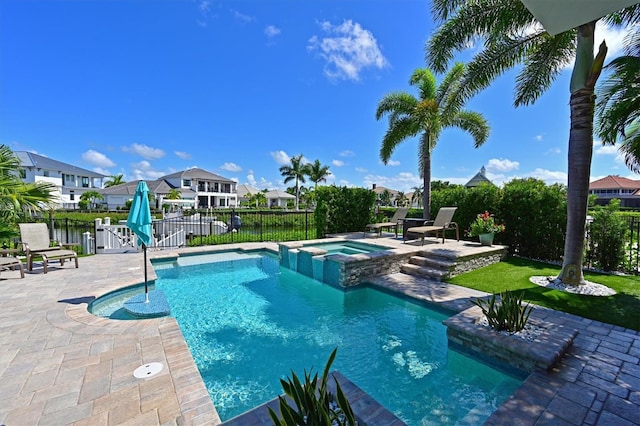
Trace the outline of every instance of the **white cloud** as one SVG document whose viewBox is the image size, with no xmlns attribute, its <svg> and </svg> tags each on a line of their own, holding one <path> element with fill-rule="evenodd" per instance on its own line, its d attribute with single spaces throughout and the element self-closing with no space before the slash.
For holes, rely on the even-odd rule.
<svg viewBox="0 0 640 426">
<path fill-rule="evenodd" d="M 534 140 L 538 141 L 542 141 L 543 140 L 543 136 L 541 135 L 536 135 L 535 137 L 534 135 Z"/>
<path fill-rule="evenodd" d="M 143 144 L 134 143 L 130 146 L 126 146 L 122 147 L 123 151 L 135 154 L 140 156 L 147 160 L 154 159 L 158 159 L 163 157 L 166 153 L 161 149 L 153 148 Z"/>
<path fill-rule="evenodd" d="M 269 26 L 265 27 L 264 33 L 268 36 L 266 37 L 272 38 L 280 34 L 281 32 L 281 30 L 273 25 L 267 25 Z"/>
<path fill-rule="evenodd" d="M 368 169 L 361 167 L 356 167 L 355 170 L 356 172 L 363 173 L 367 173 L 368 171 Z"/>
<path fill-rule="evenodd" d="M 344 161 L 338 160 L 333 160 L 332 163 L 333 166 L 337 167 L 341 167 L 345 165 Z"/>
<path fill-rule="evenodd" d="M 557 155 L 561 153 L 561 149 L 557 147 L 556 147 L 548 149 L 545 153 L 545 155 Z"/>
<path fill-rule="evenodd" d="M 519 168 L 519 162 L 513 161 L 506 159 L 490 159 L 488 163 L 486 168 L 487 172 L 499 173 L 500 172 L 506 172 L 516 170 Z"/>
<path fill-rule="evenodd" d="M 243 23 L 249 23 L 255 20 L 255 18 L 251 16 L 247 15 L 244 14 L 236 10 L 231 9 L 231 13 L 232 13 L 235 19 Z"/>
<path fill-rule="evenodd" d="M 81 155 L 83 160 L 95 166 L 103 168 L 113 167 L 117 164 L 114 162 L 105 155 L 101 153 L 94 150 L 89 150 Z"/>
<path fill-rule="evenodd" d="M 387 165 L 392 166 L 398 166 L 400 165 L 400 161 L 394 160 L 389 160 L 387 163 Z"/>
<path fill-rule="evenodd" d="M 285 152 L 281 150 L 279 151 L 275 151 L 270 153 L 270 154 L 277 164 L 282 166 L 283 165 L 289 165 L 290 163 L 290 156 Z"/>
<path fill-rule="evenodd" d="M 191 154 L 181 151 L 175 151 L 174 154 L 178 157 L 184 160 L 190 159 L 191 158 Z"/>
<path fill-rule="evenodd" d="M 351 20 L 346 20 L 342 24 L 333 26 L 328 20 L 319 23 L 321 30 L 328 36 L 324 37 L 315 35 L 309 39 L 307 47 L 308 51 L 318 51 L 320 56 L 326 61 L 324 72 L 329 79 L 358 81 L 362 70 L 366 68 L 382 69 L 388 66 L 388 62 L 378 47 L 377 41 L 371 32 L 362 28 L 359 23 L 355 23 Z"/>
<path fill-rule="evenodd" d="M 540 168 L 536 168 L 530 175 L 530 176 L 544 181 L 548 184 L 559 183 L 567 185 L 567 173 L 558 171 L 552 171 Z"/>
<path fill-rule="evenodd" d="M 343 157 L 351 157 L 355 155 L 355 153 L 353 151 L 349 150 L 343 150 L 339 155 Z"/>
<path fill-rule="evenodd" d="M 617 155 L 619 150 L 618 151 L 618 146 L 614 145 L 606 144 L 608 145 L 602 145 L 601 143 L 597 142 L 595 143 L 594 144 L 594 153 L 597 155 Z"/>
<path fill-rule="evenodd" d="M 165 172 L 161 171 L 155 170 L 148 161 L 144 160 L 137 163 L 131 163 L 131 176 L 132 180 L 155 180 L 166 174 Z"/>
<path fill-rule="evenodd" d="M 234 163 L 232 163 L 226 162 L 228 163 L 224 163 L 220 168 L 225 171 L 234 172 L 238 172 L 242 171 L 242 168 Z"/>
<path fill-rule="evenodd" d="M 95 167 L 91 170 L 93 171 L 97 173 L 98 173 L 109 176 L 111 175 L 111 172 L 108 170 L 104 169 L 100 167 Z"/>
</svg>

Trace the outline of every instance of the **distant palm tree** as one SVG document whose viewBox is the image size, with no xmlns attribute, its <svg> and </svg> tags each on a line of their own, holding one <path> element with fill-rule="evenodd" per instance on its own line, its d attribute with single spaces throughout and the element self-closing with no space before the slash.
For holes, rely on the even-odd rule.
<svg viewBox="0 0 640 426">
<path fill-rule="evenodd" d="M 396 147 L 404 140 L 420 135 L 420 169 L 423 179 L 423 217 L 428 220 L 430 216 L 430 208 L 431 152 L 435 147 L 442 129 L 450 127 L 457 127 L 470 133 L 477 148 L 485 142 L 489 134 L 489 125 L 480 113 L 463 110 L 461 103 L 453 102 L 457 99 L 453 96 L 458 89 L 464 70 L 464 65 L 458 62 L 445 76 L 441 84 L 437 86 L 435 77 L 430 70 L 421 68 L 414 71 L 409 81 L 410 85 L 417 86 L 419 94 L 417 98 L 407 92 L 395 92 L 387 95 L 379 102 L 376 114 L 376 120 L 389 114 L 389 127 L 383 139 L 380 151 L 380 157 L 384 164 L 388 162 Z"/>
<path fill-rule="evenodd" d="M 113 175 L 107 178 L 107 179 L 104 184 L 105 188 L 106 188 L 118 185 L 125 183 L 123 174 L 118 174 L 120 175 Z"/>
<path fill-rule="evenodd" d="M 404 207 L 406 203 L 407 199 L 406 195 L 402 191 L 398 191 L 395 197 L 396 205 L 400 207 Z"/>
<path fill-rule="evenodd" d="M 412 188 L 413 193 L 411 197 L 411 204 L 417 204 L 418 208 L 422 206 L 423 192 L 423 187 L 420 187 L 416 186 Z"/>
<path fill-rule="evenodd" d="M 604 67 L 613 71 L 597 90 L 596 131 L 604 143 L 613 144 L 620 142 L 619 151 L 623 153 L 628 167 L 636 173 L 640 173 L 640 27 L 636 25 L 635 30 L 629 33 L 624 41 L 624 49 L 625 55 L 617 58 Z"/>
<path fill-rule="evenodd" d="M 308 174 L 309 178 L 315 185 L 313 190 L 317 190 L 318 182 L 326 182 L 326 178 L 331 174 L 329 170 L 329 166 L 323 166 L 317 158 L 315 162 L 308 165 Z"/>
<path fill-rule="evenodd" d="M 380 194 L 379 198 L 382 205 L 389 206 L 391 203 L 391 192 L 387 189 L 386 189 Z"/>
<path fill-rule="evenodd" d="M 305 183 L 305 178 L 309 173 L 309 169 L 308 164 L 302 164 L 303 155 L 301 153 L 300 155 L 290 158 L 291 164 L 282 166 L 279 169 L 281 175 L 285 177 L 284 182 L 285 184 L 295 179 L 295 209 L 298 210 L 299 208 L 299 182 Z"/>
<path fill-rule="evenodd" d="M 432 3 L 433 13 L 440 24 L 426 45 L 426 62 L 437 71 L 445 71 L 456 52 L 466 50 L 471 43 L 478 47 L 468 66 L 457 93 L 460 102 L 464 102 L 488 86 L 511 68 L 519 69 L 515 86 L 515 106 L 532 104 L 545 92 L 568 64 L 574 63 L 569 88 L 570 125 L 568 147 L 567 224 L 562 269 L 558 277 L 566 284 L 585 284 L 582 268 L 584 252 L 584 236 L 589 194 L 590 169 L 593 151 L 594 87 L 600 75 L 607 51 L 606 43 L 602 43 L 594 56 L 597 19 L 555 35 L 550 35 L 521 1 L 505 0 L 437 0 Z M 640 5 L 636 4 L 602 18 L 604 22 L 618 26 L 631 25 L 640 21 Z"/>
<path fill-rule="evenodd" d="M 170 190 L 166 197 L 163 198 L 167 199 L 172 200 L 177 200 L 182 199 L 182 195 L 181 191 L 175 188 L 174 188 Z"/>
<path fill-rule="evenodd" d="M 89 211 L 95 205 L 97 200 L 103 200 L 104 198 L 102 194 L 97 191 L 93 190 L 92 190 L 84 192 L 80 197 L 80 200 L 87 201 L 89 205 Z"/>
</svg>

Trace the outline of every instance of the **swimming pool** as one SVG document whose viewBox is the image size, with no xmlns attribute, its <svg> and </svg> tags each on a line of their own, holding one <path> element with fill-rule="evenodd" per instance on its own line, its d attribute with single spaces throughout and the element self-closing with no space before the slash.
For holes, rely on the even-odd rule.
<svg viewBox="0 0 640 426">
<path fill-rule="evenodd" d="M 155 285 L 165 293 L 220 417 L 225 420 L 249 410 L 281 393 L 280 379 L 289 375 L 292 369 L 301 375 L 304 369 L 320 372 L 332 350 L 339 347 L 334 367 L 410 425 L 481 424 L 520 384 L 525 377 L 514 372 L 505 373 L 449 348 L 445 328 L 441 322 L 447 315 L 370 288 L 364 287 L 346 292 L 324 284 L 280 266 L 277 256 L 261 253 L 220 253 L 207 255 L 209 262 L 201 264 L 199 256 L 184 256 L 185 266 L 176 266 L 177 262 L 153 263 L 158 277 Z"/>
</svg>

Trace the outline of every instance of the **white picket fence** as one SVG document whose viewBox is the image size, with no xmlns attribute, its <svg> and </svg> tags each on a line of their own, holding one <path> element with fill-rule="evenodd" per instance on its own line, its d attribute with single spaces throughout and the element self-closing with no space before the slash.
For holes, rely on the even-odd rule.
<svg viewBox="0 0 640 426">
<path fill-rule="evenodd" d="M 139 251 L 141 248 L 137 243 L 137 235 L 124 223 L 120 223 L 116 225 L 112 225 L 109 218 L 105 218 L 104 222 L 99 218 L 95 220 L 96 230 L 95 245 L 97 254 L 112 253 L 122 253 Z M 168 235 L 161 235 L 160 238 L 153 238 L 149 248 L 154 249 L 160 249 L 181 247 L 186 245 L 186 234 L 184 229 L 179 229 Z"/>
</svg>

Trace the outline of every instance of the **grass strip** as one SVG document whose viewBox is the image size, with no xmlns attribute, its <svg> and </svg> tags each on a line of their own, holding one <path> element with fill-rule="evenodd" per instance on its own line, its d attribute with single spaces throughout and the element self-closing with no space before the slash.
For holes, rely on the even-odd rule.
<svg viewBox="0 0 640 426">
<path fill-rule="evenodd" d="M 615 290 L 617 294 L 612 296 L 591 296 L 575 294 L 547 288 L 539 286 L 529 281 L 530 276 L 557 276 L 562 268 L 558 266 L 526 259 L 512 257 L 506 260 L 448 279 L 446 282 L 494 294 L 513 290 L 524 291 L 524 300 L 542 306 L 634 330 L 640 331 L 640 277 L 625 275 L 613 275 L 584 272 L 585 280 L 607 286 Z"/>
</svg>

